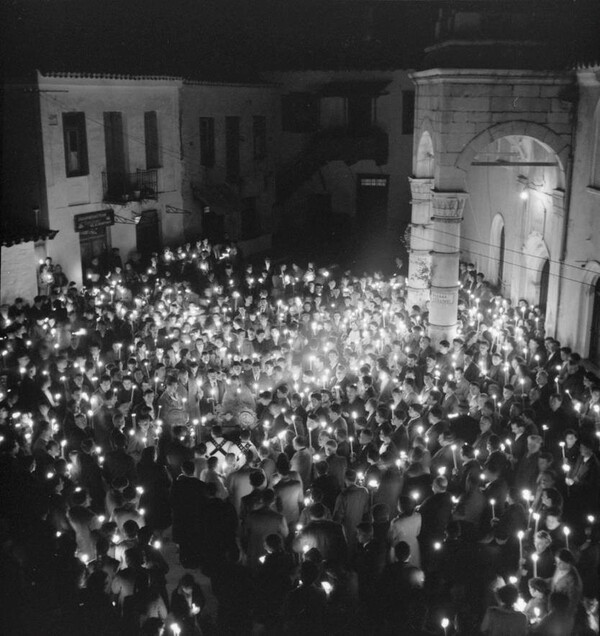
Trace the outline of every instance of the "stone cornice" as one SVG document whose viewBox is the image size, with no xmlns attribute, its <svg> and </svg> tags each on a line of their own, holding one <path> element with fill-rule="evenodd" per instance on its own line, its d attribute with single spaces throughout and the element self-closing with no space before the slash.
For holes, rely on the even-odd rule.
<svg viewBox="0 0 600 636">
<path fill-rule="evenodd" d="M 503 82 L 515 84 L 568 85 L 573 81 L 574 71 L 570 70 L 556 71 L 544 71 L 497 69 L 450 69 L 435 68 L 408 74 L 416 85 L 433 82 L 493 84 Z"/>
</svg>

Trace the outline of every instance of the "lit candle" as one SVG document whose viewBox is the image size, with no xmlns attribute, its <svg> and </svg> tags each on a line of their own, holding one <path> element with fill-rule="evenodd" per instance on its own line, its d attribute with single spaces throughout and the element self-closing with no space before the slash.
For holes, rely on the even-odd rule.
<svg viewBox="0 0 600 636">
<path fill-rule="evenodd" d="M 567 549 L 569 549 L 569 538 L 570 532 L 571 532 L 569 527 L 565 526 L 564 528 L 563 526 L 563 532 L 565 536 L 566 546 Z"/>
<path fill-rule="evenodd" d="M 564 460 L 566 459 L 565 450 L 565 442 L 560 440 L 559 445 L 561 449 L 563 461 Z"/>
<path fill-rule="evenodd" d="M 450 622 L 448 618 L 444 617 L 441 621 L 441 627 L 442 627 L 444 631 L 444 635 L 447 636 L 447 632 Z"/>
<path fill-rule="evenodd" d="M 495 519 L 495 508 L 496 500 L 494 499 L 490 499 L 490 503 L 492 511 L 492 519 Z"/>
<path fill-rule="evenodd" d="M 534 511 L 533 516 L 535 523 L 534 533 L 535 532 L 537 534 L 539 526 L 540 516 L 540 514 Z"/>
<path fill-rule="evenodd" d="M 532 553 L 531 557 L 533 564 L 533 576 L 537 578 L 537 564 L 539 557 L 540 556 L 536 553 Z"/>
<path fill-rule="evenodd" d="M 456 470 L 457 468 L 456 449 L 457 448 L 455 444 L 454 443 L 451 447 L 453 458 L 454 469 Z"/>
<path fill-rule="evenodd" d="M 517 536 L 519 543 L 519 556 L 520 562 L 523 558 L 523 544 L 524 532 L 521 530 L 517 532 Z"/>
</svg>

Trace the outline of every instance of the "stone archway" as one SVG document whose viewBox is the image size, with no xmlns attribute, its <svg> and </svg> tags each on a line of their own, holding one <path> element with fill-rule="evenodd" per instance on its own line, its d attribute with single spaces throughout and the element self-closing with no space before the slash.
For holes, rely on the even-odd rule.
<svg viewBox="0 0 600 636">
<path fill-rule="evenodd" d="M 430 333 L 434 341 L 453 337 L 457 324 L 458 292 L 457 275 L 459 258 L 477 257 L 478 266 L 485 270 L 490 260 L 490 231 L 494 213 L 503 212 L 505 225 L 507 264 L 505 292 L 514 297 L 528 295 L 518 283 L 524 272 L 521 248 L 531 231 L 539 231 L 547 239 L 548 251 L 556 257 L 551 263 L 546 328 L 554 332 L 558 303 L 561 243 L 564 232 L 564 195 L 565 173 L 572 141 L 571 116 L 574 104 L 564 98 L 565 91 L 573 82 L 572 71 L 556 72 L 509 69 L 432 68 L 410 74 L 416 86 L 415 130 L 419 131 L 413 148 L 413 174 L 422 169 L 427 138 L 422 138 L 425 131 L 429 133 L 434 151 L 434 169 L 430 208 L 431 230 L 427 236 L 431 261 L 430 276 Z M 542 198 L 546 208 L 541 230 L 525 218 L 529 211 L 525 206 L 512 201 L 513 215 L 509 220 L 504 207 L 487 205 L 485 222 L 481 223 L 482 213 L 470 199 L 469 176 L 474 159 L 485 148 L 506 137 L 530 138 L 537 143 L 536 154 L 542 147 L 546 157 L 553 156 L 542 164 L 552 167 L 557 175 L 541 186 L 526 179 L 534 170 L 525 170 L 525 186 L 514 172 L 516 166 L 538 166 L 538 160 L 518 161 L 508 167 L 513 171 L 512 194 L 519 188 L 536 186 L 536 206 Z M 413 196 L 413 213 L 417 206 Z M 422 244 L 424 253 L 428 245 Z"/>
<path fill-rule="evenodd" d="M 569 146 L 562 137 L 544 125 L 529 121 L 521 120 L 514 120 L 493 125 L 487 128 L 474 137 L 463 149 L 456 159 L 455 166 L 467 174 L 476 155 L 486 147 L 502 137 L 515 136 L 524 136 L 533 138 L 553 152 L 556 156 L 559 163 L 559 173 L 562 179 L 556 186 L 560 188 L 564 187 L 564 167 L 567 163 L 568 158 Z"/>
</svg>

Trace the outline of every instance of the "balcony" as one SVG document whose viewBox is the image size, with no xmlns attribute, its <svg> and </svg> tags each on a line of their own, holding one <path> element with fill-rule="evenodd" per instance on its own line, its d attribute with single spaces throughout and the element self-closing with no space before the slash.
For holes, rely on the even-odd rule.
<svg viewBox="0 0 600 636">
<path fill-rule="evenodd" d="M 372 160 L 378 165 L 385 165 L 388 160 L 388 133 L 376 126 L 371 126 L 363 129 L 353 130 L 347 127 L 327 128 L 316 133 L 309 144 L 298 156 L 292 164 L 284 168 L 277 176 L 277 188 L 279 201 L 285 200 L 317 171 L 327 163 L 333 161 L 343 161 L 350 166 L 362 160 Z"/>
<path fill-rule="evenodd" d="M 158 174 L 156 169 L 150 170 L 139 170 L 133 173 L 109 172 L 102 172 L 103 194 L 103 201 L 107 203 L 122 204 L 133 201 L 152 200 L 157 200 L 158 196 Z"/>
</svg>

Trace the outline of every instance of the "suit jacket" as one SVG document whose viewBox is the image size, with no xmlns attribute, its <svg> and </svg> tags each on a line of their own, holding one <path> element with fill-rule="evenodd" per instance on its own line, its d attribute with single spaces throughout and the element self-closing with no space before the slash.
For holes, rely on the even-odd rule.
<svg viewBox="0 0 600 636">
<path fill-rule="evenodd" d="M 435 493 L 429 497 L 420 505 L 419 509 L 422 519 L 422 525 L 420 535 L 421 540 L 431 541 L 437 539 L 443 539 L 446 527 L 451 517 L 452 511 L 452 507 L 451 494 L 447 493 Z"/>
<path fill-rule="evenodd" d="M 301 479 L 303 487 L 306 488 L 311 484 L 313 459 L 311 453 L 306 447 L 295 452 L 291 460 L 291 470 L 296 471 L 299 475 Z"/>
<path fill-rule="evenodd" d="M 246 552 L 247 562 L 248 566 L 255 570 L 260 566 L 259 557 L 265 554 L 264 541 L 269 534 L 279 534 L 282 538 L 286 538 L 289 532 L 287 523 L 283 515 L 265 506 L 253 511 L 248 514 L 245 521 L 242 537 L 242 544 Z"/>
<path fill-rule="evenodd" d="M 189 536 L 199 532 L 203 510 L 203 506 L 206 502 L 206 484 L 193 477 L 188 477 L 182 474 L 173 482 L 170 495 L 170 502 L 173 513 L 173 537 L 176 541 L 180 540 L 183 536 Z"/>
<path fill-rule="evenodd" d="M 370 496 L 368 490 L 364 487 L 353 484 L 343 490 L 337 498 L 333 516 L 333 520 L 342 524 L 344 528 L 349 546 L 355 546 L 357 541 L 356 532 L 356 527 L 360 522 L 368 520 L 370 511 Z"/>
<path fill-rule="evenodd" d="M 317 548 L 325 560 L 334 560 L 340 562 L 344 562 L 347 558 L 348 547 L 346 537 L 342 525 L 337 522 L 329 520 L 313 520 L 306 526 L 296 538 L 293 545 L 294 552 L 302 553 L 305 547 L 312 548 Z"/>
<path fill-rule="evenodd" d="M 283 514 L 289 527 L 294 527 L 298 522 L 304 499 L 304 493 L 301 482 L 299 480 L 286 477 L 280 480 L 273 488 L 276 496 L 276 501 L 277 511 Z"/>
</svg>

